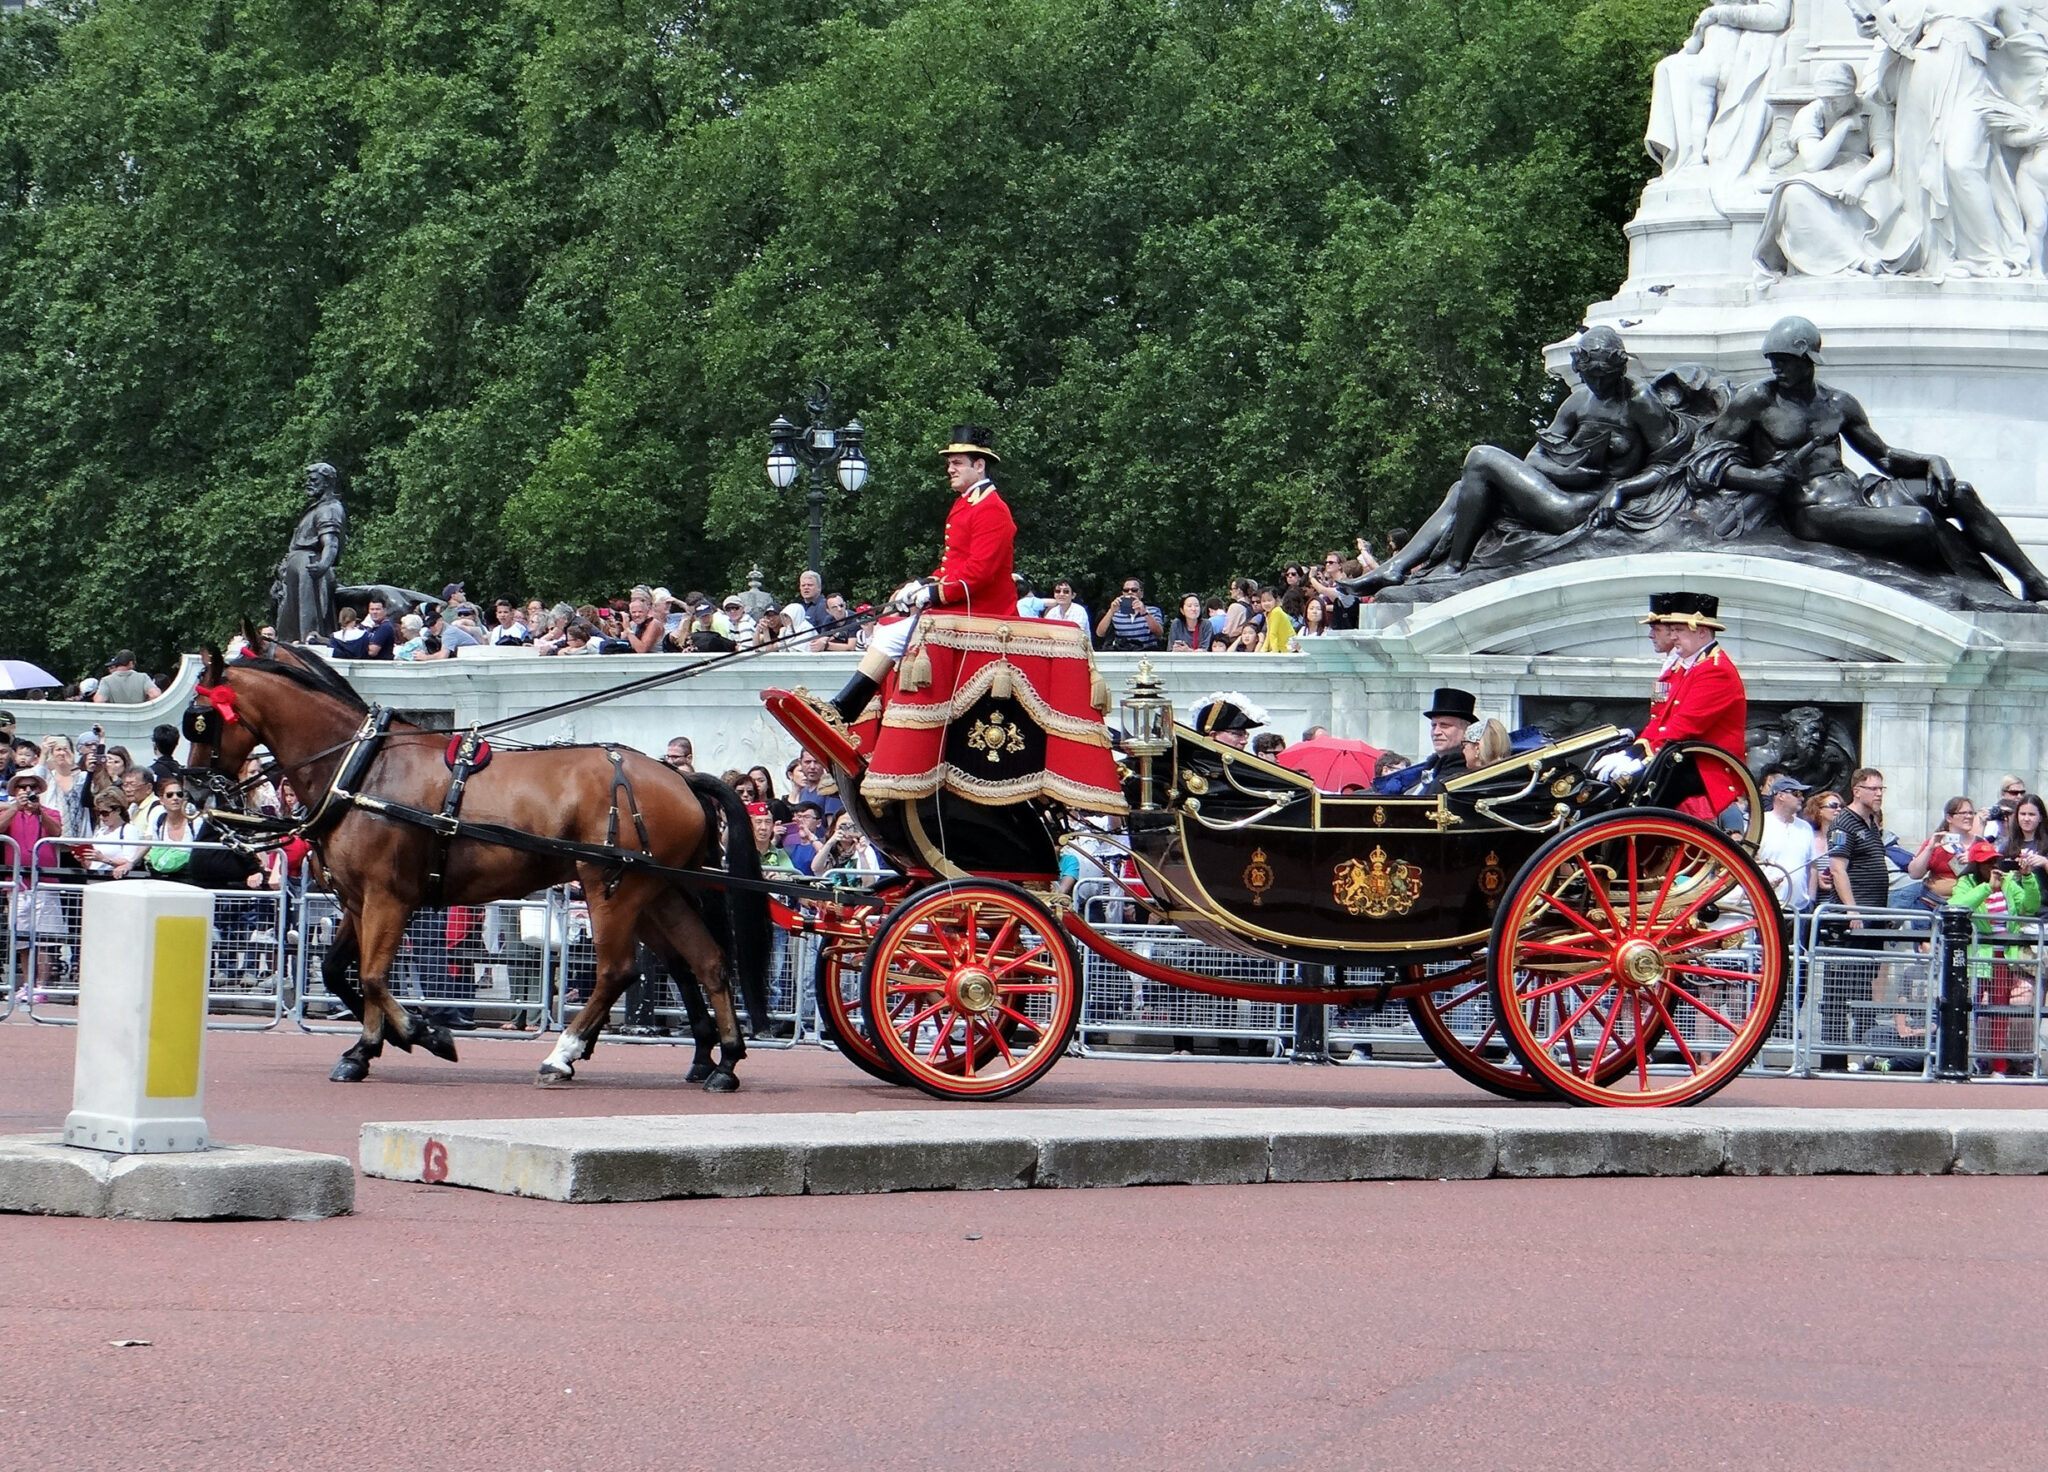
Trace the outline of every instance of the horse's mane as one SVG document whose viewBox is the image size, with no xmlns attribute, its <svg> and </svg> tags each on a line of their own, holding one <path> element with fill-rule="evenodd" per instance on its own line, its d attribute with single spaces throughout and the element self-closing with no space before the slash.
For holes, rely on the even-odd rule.
<svg viewBox="0 0 2048 1472">
<path fill-rule="evenodd" d="M 246 653 L 239 655 L 229 663 L 231 667 L 241 667 L 279 676 L 301 686 L 336 698 L 355 711 L 366 712 L 369 706 L 349 683 L 320 656 L 300 644 L 285 645 L 293 650 L 306 662 L 290 664 Z"/>
</svg>

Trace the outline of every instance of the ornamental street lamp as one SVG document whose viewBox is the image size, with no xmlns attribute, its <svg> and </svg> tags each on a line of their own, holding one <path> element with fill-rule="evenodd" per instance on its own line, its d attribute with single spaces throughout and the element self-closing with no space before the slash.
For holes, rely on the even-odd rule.
<svg viewBox="0 0 2048 1472">
<path fill-rule="evenodd" d="M 840 486 L 850 495 L 859 491 L 867 478 L 869 465 L 862 451 L 863 426 L 857 418 L 840 427 L 835 426 L 829 388 L 817 380 L 806 403 L 811 422 L 801 430 L 781 415 L 769 427 L 770 447 L 766 462 L 767 477 L 777 490 L 786 490 L 795 483 L 800 467 L 808 467 L 809 547 L 808 567 L 823 579 L 822 542 L 826 470 L 833 470 Z"/>
</svg>

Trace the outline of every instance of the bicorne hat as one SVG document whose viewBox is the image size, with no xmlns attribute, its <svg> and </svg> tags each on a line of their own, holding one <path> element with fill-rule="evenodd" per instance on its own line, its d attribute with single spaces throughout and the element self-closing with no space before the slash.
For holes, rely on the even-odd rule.
<svg viewBox="0 0 2048 1472">
<path fill-rule="evenodd" d="M 939 452 L 942 456 L 954 454 L 962 454 L 981 457 L 991 462 L 1000 463 L 1000 458 L 992 447 L 993 435 L 986 426 L 971 424 L 958 424 L 952 427 L 949 443 Z"/>
<path fill-rule="evenodd" d="M 1194 708 L 1192 715 L 1195 729 L 1206 736 L 1221 732 L 1252 730 L 1268 722 L 1268 713 L 1242 694 L 1233 691 L 1215 693 L 1207 697 Z"/>
<path fill-rule="evenodd" d="M 1472 723 L 1478 720 L 1475 695 L 1470 692 L 1451 687 L 1442 687 L 1435 690 L 1430 709 L 1423 712 L 1426 719 L 1445 717 Z"/>
<path fill-rule="evenodd" d="M 1642 622 L 1680 624 L 1688 627 L 1722 630 L 1726 627 L 1718 618 L 1718 596 L 1703 593 L 1678 592 L 1652 596 L 1652 613 Z"/>
</svg>

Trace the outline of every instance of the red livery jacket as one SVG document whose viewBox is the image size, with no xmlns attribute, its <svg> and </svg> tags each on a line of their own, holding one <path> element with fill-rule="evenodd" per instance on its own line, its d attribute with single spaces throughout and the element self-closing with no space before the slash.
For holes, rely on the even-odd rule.
<svg viewBox="0 0 2048 1472">
<path fill-rule="evenodd" d="M 979 616 L 1018 617 L 1013 569 L 1013 548 L 1017 525 L 993 483 L 985 480 L 956 497 L 947 517 L 943 560 L 932 576 L 936 586 L 931 606 Z"/>
<path fill-rule="evenodd" d="M 1708 645 L 1688 668 L 1670 671 L 1670 698 L 1653 712 L 1640 737 L 1648 754 L 1653 755 L 1669 742 L 1687 739 L 1704 739 L 1746 761 L 1746 688 L 1732 660 L 1717 642 Z M 1701 775 L 1715 815 L 1740 796 L 1738 787 L 1717 767 L 1702 764 Z"/>
</svg>

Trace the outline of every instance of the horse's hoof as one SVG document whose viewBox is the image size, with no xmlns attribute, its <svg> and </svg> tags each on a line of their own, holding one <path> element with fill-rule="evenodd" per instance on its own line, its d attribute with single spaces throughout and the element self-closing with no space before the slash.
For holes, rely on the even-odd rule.
<svg viewBox="0 0 2048 1472">
<path fill-rule="evenodd" d="M 329 1082 L 351 1083 L 365 1081 L 370 1073 L 369 1063 L 365 1060 L 345 1054 L 334 1067 L 329 1076 Z"/>
<path fill-rule="evenodd" d="M 449 1031 L 433 1023 L 417 1024 L 411 1040 L 431 1055 L 450 1062 L 459 1062 L 454 1038 Z"/>
<path fill-rule="evenodd" d="M 686 1082 L 701 1083 L 710 1077 L 714 1071 L 714 1064 L 709 1060 L 695 1061 L 686 1074 Z"/>
<path fill-rule="evenodd" d="M 707 1092 L 726 1093 L 737 1091 L 741 1085 L 733 1072 L 722 1069 L 714 1069 L 704 1083 L 704 1088 Z"/>
<path fill-rule="evenodd" d="M 535 1082 L 538 1087 L 554 1087 L 566 1084 L 573 1079 L 573 1068 L 561 1068 L 545 1063 L 538 1069 Z"/>
</svg>

